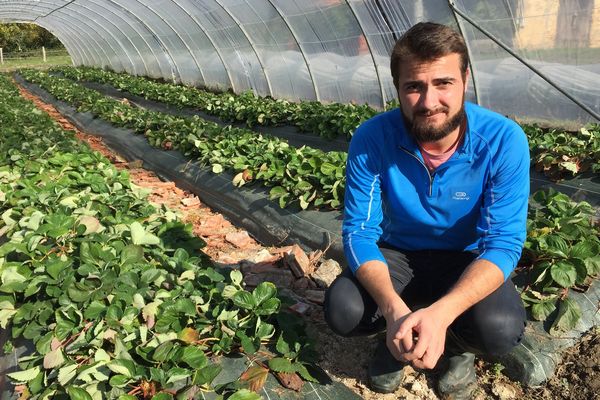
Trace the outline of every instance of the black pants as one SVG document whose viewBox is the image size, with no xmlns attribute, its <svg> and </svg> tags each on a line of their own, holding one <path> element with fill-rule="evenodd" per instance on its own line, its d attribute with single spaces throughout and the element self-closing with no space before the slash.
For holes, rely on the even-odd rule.
<svg viewBox="0 0 600 400">
<path fill-rule="evenodd" d="M 453 347 L 455 352 L 469 351 L 478 354 L 499 355 L 504 354 L 520 343 L 524 331 L 526 314 L 520 296 L 509 278 L 498 289 L 466 311 L 453 322 L 449 329 L 449 336 L 454 339 L 451 343 L 447 342 L 447 347 Z M 453 286 L 467 266 L 477 257 L 476 253 L 437 250 L 415 251 L 402 251 L 386 245 L 379 246 L 388 264 L 392 282 L 396 291 L 411 309 L 427 306 L 438 300 Z M 385 326 L 385 322 L 378 311 L 378 305 L 347 268 L 332 284 L 326 292 L 324 309 L 326 322 L 334 332 L 342 336 L 352 336 L 371 333 Z"/>
</svg>

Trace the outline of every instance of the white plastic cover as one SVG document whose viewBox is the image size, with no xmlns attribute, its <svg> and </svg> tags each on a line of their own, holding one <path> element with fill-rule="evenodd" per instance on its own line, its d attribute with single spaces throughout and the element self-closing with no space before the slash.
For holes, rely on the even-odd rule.
<svg viewBox="0 0 600 400">
<path fill-rule="evenodd" d="M 257 94 L 296 100 L 318 100 L 323 102 L 368 103 L 379 108 L 395 97 L 389 69 L 389 55 L 397 38 L 416 22 L 428 20 L 452 25 L 466 37 L 471 57 L 472 77 L 468 98 L 509 116 L 562 123 L 599 121 L 600 112 L 600 0 L 327 0 L 0 0 L 0 22 L 30 22 L 38 24 L 55 34 L 64 44 L 76 65 L 95 66 L 220 90 L 231 89 L 237 92 L 251 90 Z"/>
</svg>

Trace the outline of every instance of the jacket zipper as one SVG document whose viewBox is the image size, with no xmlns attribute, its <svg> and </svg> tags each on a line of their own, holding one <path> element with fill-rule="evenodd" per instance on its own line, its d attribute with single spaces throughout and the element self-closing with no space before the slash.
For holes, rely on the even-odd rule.
<svg viewBox="0 0 600 400">
<path fill-rule="evenodd" d="M 399 148 L 417 160 L 425 169 L 428 175 L 429 179 L 429 195 L 431 198 L 432 194 L 432 190 L 433 178 L 435 174 L 433 176 L 429 171 L 429 170 L 424 163 L 424 162 L 411 152 L 402 147 Z"/>
</svg>

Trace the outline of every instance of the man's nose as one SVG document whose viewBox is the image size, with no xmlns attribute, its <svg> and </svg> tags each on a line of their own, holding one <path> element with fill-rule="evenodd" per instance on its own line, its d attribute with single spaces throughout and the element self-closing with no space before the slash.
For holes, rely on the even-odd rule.
<svg viewBox="0 0 600 400">
<path fill-rule="evenodd" d="M 423 90 L 420 99 L 421 106 L 423 109 L 430 110 L 436 109 L 439 104 L 437 92 L 434 88 L 430 86 L 423 87 Z"/>
</svg>

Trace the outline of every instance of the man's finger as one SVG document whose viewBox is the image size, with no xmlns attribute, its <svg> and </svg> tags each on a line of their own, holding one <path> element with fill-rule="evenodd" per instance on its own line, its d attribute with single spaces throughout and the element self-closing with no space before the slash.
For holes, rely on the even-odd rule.
<svg viewBox="0 0 600 400">
<path fill-rule="evenodd" d="M 431 345 L 431 338 L 429 334 L 421 332 L 419 335 L 418 340 L 414 348 L 411 352 L 412 359 L 421 359 Z"/>
<path fill-rule="evenodd" d="M 411 330 L 401 338 L 400 342 L 402 346 L 404 354 L 405 353 L 411 353 L 414 347 L 414 341 L 413 334 L 412 330 Z"/>
</svg>

